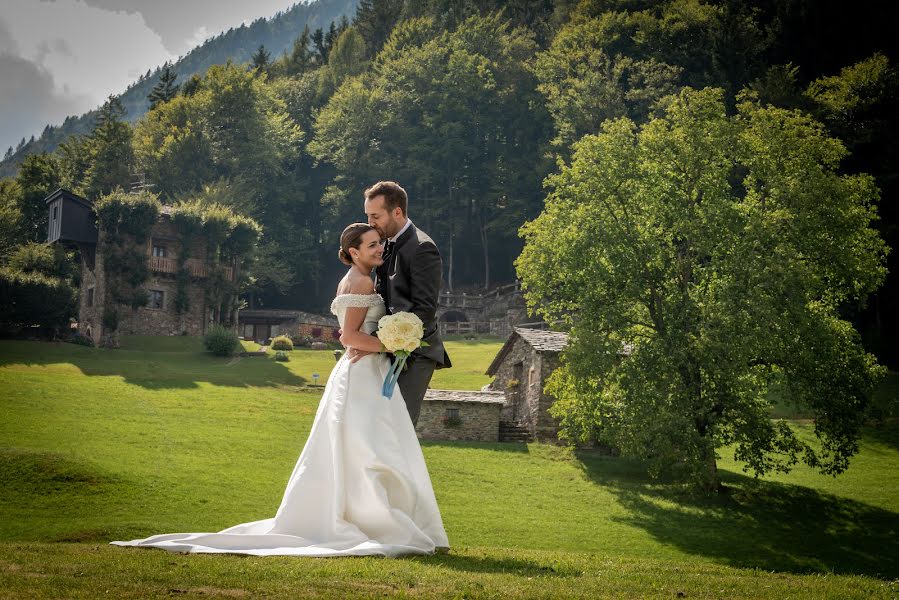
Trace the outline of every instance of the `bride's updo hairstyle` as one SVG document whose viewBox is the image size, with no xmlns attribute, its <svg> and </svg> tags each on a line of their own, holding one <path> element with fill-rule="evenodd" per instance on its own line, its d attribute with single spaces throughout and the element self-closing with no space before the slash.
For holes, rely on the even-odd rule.
<svg viewBox="0 0 899 600">
<path fill-rule="evenodd" d="M 361 239 L 364 234 L 375 229 L 367 223 L 354 223 L 347 226 L 343 231 L 340 238 L 340 248 L 338 254 L 340 261 L 350 267 L 353 263 L 349 250 L 352 248 L 358 249 L 361 244 Z"/>
</svg>

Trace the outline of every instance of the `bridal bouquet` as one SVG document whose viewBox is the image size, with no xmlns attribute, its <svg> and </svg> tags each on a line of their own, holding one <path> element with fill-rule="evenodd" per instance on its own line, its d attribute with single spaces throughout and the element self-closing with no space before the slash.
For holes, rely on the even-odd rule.
<svg viewBox="0 0 899 600">
<path fill-rule="evenodd" d="M 390 398 L 398 378 L 411 352 L 423 345 L 422 338 L 424 334 L 423 322 L 417 315 L 407 312 L 400 312 L 384 316 L 379 320 L 377 335 L 385 349 L 397 357 L 387 374 L 382 389 L 382 393 L 386 398 Z"/>
</svg>

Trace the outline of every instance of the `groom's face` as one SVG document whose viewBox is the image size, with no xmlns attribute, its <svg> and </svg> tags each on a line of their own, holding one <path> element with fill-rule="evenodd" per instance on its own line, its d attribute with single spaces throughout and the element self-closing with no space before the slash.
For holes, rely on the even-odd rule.
<svg viewBox="0 0 899 600">
<path fill-rule="evenodd" d="M 386 207 L 385 198 L 382 194 L 371 198 L 366 199 L 364 203 L 364 209 L 367 216 L 369 225 L 375 228 L 378 232 L 382 240 L 386 240 L 392 237 L 401 230 L 406 220 L 399 206 L 391 211 Z"/>
</svg>

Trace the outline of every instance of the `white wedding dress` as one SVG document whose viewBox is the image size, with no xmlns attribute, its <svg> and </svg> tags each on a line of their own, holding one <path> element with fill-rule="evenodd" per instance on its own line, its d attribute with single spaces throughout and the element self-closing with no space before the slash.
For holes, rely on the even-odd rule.
<svg viewBox="0 0 899 600">
<path fill-rule="evenodd" d="M 384 354 L 371 354 L 351 364 L 344 355 L 332 370 L 306 443 L 289 480 L 275 517 L 237 525 L 215 533 L 181 533 L 156 535 L 140 540 L 110 542 L 115 545 L 155 547 L 177 552 L 315 556 L 429 554 L 449 545 L 420 446 L 398 385 L 389 401 L 380 394 L 390 362 Z M 368 307 L 362 330 L 370 334 L 386 311 L 383 300 L 377 295 L 346 294 L 335 297 L 331 307 L 342 327 L 347 307 Z"/>
</svg>

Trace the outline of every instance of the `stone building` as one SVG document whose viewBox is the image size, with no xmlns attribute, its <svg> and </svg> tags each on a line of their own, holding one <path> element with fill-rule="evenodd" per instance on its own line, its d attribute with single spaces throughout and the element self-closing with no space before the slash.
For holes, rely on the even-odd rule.
<svg viewBox="0 0 899 600">
<path fill-rule="evenodd" d="M 186 287 L 190 307 L 180 315 L 173 306 L 177 288 L 178 254 L 183 251 L 182 243 L 171 221 L 171 208 L 163 205 L 159 218 L 152 228 L 146 243 L 146 253 L 151 275 L 143 286 L 147 292 L 147 305 L 136 309 L 124 308 L 119 311 L 118 332 L 125 334 L 148 335 L 203 335 L 211 318 L 210 309 L 206 307 L 204 281 L 208 276 L 205 244 L 202 237 L 198 236 L 190 242 L 190 258 L 184 263 L 191 276 Z M 65 189 L 59 189 L 46 198 L 49 213 L 48 242 L 58 242 L 78 248 L 81 256 L 81 283 L 78 305 L 78 329 L 99 345 L 103 332 L 104 301 L 107 296 L 104 269 L 104 256 L 101 249 L 104 232 L 98 229 L 93 205 L 87 200 Z M 231 267 L 225 267 L 225 278 L 233 280 L 235 270 Z"/>
<path fill-rule="evenodd" d="M 495 442 L 499 440 L 500 412 L 505 401 L 503 392 L 442 390 L 429 389 L 424 397 L 416 429 L 419 438 L 426 440 L 455 441 L 476 441 Z"/>
<path fill-rule="evenodd" d="M 543 441 L 557 441 L 559 424 L 547 411 L 555 399 L 544 392 L 547 377 L 559 366 L 559 353 L 567 346 L 568 334 L 554 331 L 516 327 L 487 370 L 487 374 L 495 377 L 488 389 L 504 394 L 504 403 L 500 416 L 504 431 L 521 431 L 531 438 Z"/>
<path fill-rule="evenodd" d="M 324 316 L 297 310 L 257 309 L 244 309 L 239 312 L 239 333 L 246 339 L 260 342 L 281 335 L 287 335 L 295 341 L 299 338 L 310 338 L 315 342 L 334 342 L 339 341 L 339 323 L 334 315 Z"/>
</svg>

